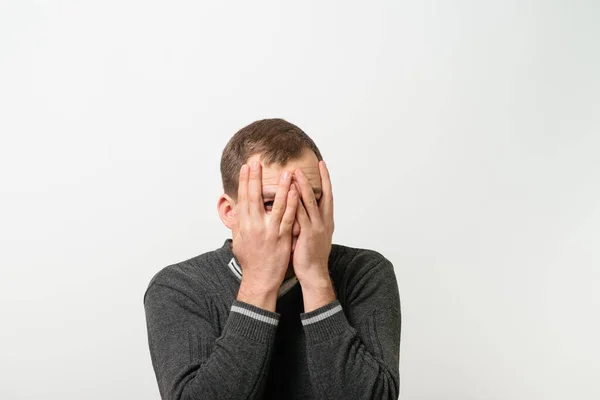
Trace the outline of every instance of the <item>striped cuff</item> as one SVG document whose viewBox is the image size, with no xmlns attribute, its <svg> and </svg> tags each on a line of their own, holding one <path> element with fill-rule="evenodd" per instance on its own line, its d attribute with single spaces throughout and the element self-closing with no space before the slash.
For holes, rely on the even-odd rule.
<svg viewBox="0 0 600 400">
<path fill-rule="evenodd" d="M 231 331 L 253 340 L 268 344 L 273 341 L 280 317 L 280 313 L 272 312 L 238 300 L 234 300 L 231 307 L 229 316 L 223 331 Z"/>
<path fill-rule="evenodd" d="M 328 304 L 310 312 L 300 314 L 300 318 L 308 341 L 315 343 L 323 341 L 341 333 L 350 327 L 346 317 L 340 304 L 339 299 L 336 299 Z"/>
</svg>

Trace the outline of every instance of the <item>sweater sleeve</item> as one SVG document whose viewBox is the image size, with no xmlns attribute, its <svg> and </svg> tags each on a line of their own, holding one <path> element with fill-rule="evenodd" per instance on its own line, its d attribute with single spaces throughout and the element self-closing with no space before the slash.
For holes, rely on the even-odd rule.
<svg viewBox="0 0 600 400">
<path fill-rule="evenodd" d="M 150 354 L 162 400 L 235 399 L 260 399 L 264 389 L 280 314 L 259 308 L 250 304 L 236 300 L 232 305 L 223 330 L 218 337 L 211 323 L 210 310 L 199 305 L 182 292 L 162 284 L 152 283 L 145 294 L 144 301 Z"/>
<path fill-rule="evenodd" d="M 400 301 L 398 287 L 392 264 L 385 258 L 358 279 L 346 296 L 347 306 L 343 308 L 338 299 L 313 311 L 299 314 L 307 340 L 307 351 L 309 370 L 314 389 L 322 399 L 378 399 L 399 399 L 399 354 L 401 323 Z"/>
</svg>

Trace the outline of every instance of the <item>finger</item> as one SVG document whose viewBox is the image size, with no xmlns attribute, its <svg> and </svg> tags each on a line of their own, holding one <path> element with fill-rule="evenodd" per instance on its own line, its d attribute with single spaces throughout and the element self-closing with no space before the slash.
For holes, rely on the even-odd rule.
<svg viewBox="0 0 600 400">
<path fill-rule="evenodd" d="M 240 217 L 245 217 L 248 213 L 248 180 L 249 176 L 248 171 L 248 165 L 244 164 L 241 168 L 239 176 L 237 203 Z"/>
<path fill-rule="evenodd" d="M 320 177 L 321 176 L 322 195 L 319 202 L 319 207 L 321 211 L 321 215 L 324 221 L 333 221 L 333 198 L 331 181 L 328 169 L 324 161 L 319 162 Z"/>
<path fill-rule="evenodd" d="M 296 186 L 292 186 L 287 194 L 287 198 L 285 211 L 282 217 L 280 227 L 280 235 L 290 235 L 295 221 L 296 210 L 299 203 L 299 198 L 298 193 L 295 187 Z"/>
<path fill-rule="evenodd" d="M 299 223 L 301 228 L 300 229 L 302 230 L 309 229 L 311 225 L 311 221 L 308 214 L 306 209 L 302 201 L 299 200 L 298 203 L 296 210 L 296 214 L 295 216 Z"/>
<path fill-rule="evenodd" d="M 248 188 L 248 193 L 249 205 L 248 207 L 250 216 L 263 216 L 264 212 L 264 206 L 262 196 L 262 185 L 261 166 L 258 161 L 254 161 L 251 166 Z"/>
<path fill-rule="evenodd" d="M 278 226 L 281 222 L 282 217 L 286 208 L 286 204 L 291 182 L 291 175 L 289 171 L 284 171 L 281 175 L 280 180 L 275 196 L 273 206 L 270 217 L 273 226 Z"/>
<path fill-rule="evenodd" d="M 295 173 L 296 181 L 298 182 L 300 190 L 302 202 L 311 221 L 318 223 L 321 221 L 320 213 L 314 193 L 311 185 L 308 179 L 301 169 L 296 169 Z"/>
</svg>

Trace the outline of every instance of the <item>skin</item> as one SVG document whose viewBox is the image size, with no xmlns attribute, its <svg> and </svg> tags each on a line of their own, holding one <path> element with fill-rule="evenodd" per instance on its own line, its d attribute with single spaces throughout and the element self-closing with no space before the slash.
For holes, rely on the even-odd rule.
<svg viewBox="0 0 600 400">
<path fill-rule="evenodd" d="M 221 195 L 218 202 L 219 215 L 224 224 L 232 231 L 233 241 L 232 250 L 243 266 L 244 272 L 237 299 L 268 310 L 275 311 L 278 289 L 284 279 L 296 275 L 302 287 L 306 313 L 327 304 L 336 299 L 328 271 L 328 261 L 334 227 L 333 214 L 333 200 L 330 177 L 325 163 L 318 160 L 312 151 L 306 149 L 300 157 L 290 161 L 285 165 L 263 165 L 258 154 L 252 155 L 241 169 L 237 203 L 227 194 Z M 254 165 L 255 169 L 245 167 Z"/>
</svg>

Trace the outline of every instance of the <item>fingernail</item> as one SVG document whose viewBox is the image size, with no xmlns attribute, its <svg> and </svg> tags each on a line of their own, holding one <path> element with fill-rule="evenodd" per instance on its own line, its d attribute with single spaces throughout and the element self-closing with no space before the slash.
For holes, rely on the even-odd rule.
<svg viewBox="0 0 600 400">
<path fill-rule="evenodd" d="M 258 163 L 259 165 L 258 161 L 254 161 L 252 164 L 252 170 L 257 170 L 258 168 Z"/>
<path fill-rule="evenodd" d="M 281 180 L 284 181 L 288 179 L 290 175 L 289 171 L 285 171 L 282 175 L 282 176 Z"/>
<path fill-rule="evenodd" d="M 245 173 L 247 170 L 248 166 L 245 164 L 243 164 L 241 168 L 241 173 Z"/>
</svg>

